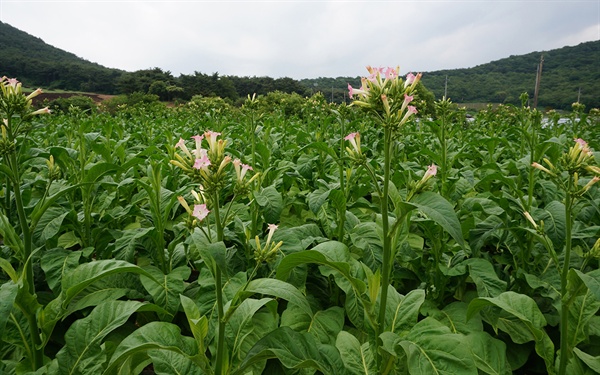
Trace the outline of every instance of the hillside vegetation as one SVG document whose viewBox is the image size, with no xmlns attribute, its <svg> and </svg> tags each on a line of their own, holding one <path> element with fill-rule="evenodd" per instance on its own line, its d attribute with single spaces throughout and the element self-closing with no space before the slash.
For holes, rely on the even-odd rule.
<svg viewBox="0 0 600 375">
<path fill-rule="evenodd" d="M 107 68 L 47 44 L 39 38 L 32 36 L 0 21 L 0 75 L 16 77 L 27 86 L 38 86 L 48 89 L 59 89 L 107 94 L 130 94 L 136 92 L 155 94 L 162 100 L 188 100 L 196 95 L 221 97 L 236 103 L 255 93 L 261 95 L 275 91 L 307 96 L 320 91 L 328 101 L 339 103 L 347 101 L 347 85 L 360 86 L 360 77 L 325 77 L 297 80 L 287 78 L 220 76 L 217 72 L 210 74 L 198 72 L 177 77 L 159 68 L 153 68 L 131 72 Z M 587 109 L 600 107 L 600 40 L 574 46 L 506 58 L 470 68 L 424 72 L 422 83 L 440 100 L 445 94 L 455 102 L 463 102 L 519 104 L 519 95 L 526 91 L 533 99 L 537 67 L 543 54 L 543 69 L 538 104 L 538 108 L 570 109 L 572 103 L 579 100 Z"/>
</svg>

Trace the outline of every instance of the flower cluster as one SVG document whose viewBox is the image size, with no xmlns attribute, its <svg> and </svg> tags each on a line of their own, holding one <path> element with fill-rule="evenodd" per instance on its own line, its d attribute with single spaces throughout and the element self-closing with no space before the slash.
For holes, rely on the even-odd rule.
<svg viewBox="0 0 600 375">
<path fill-rule="evenodd" d="M 42 114 L 47 114 L 51 112 L 47 107 L 34 111 L 31 109 L 32 99 L 42 93 L 42 90 L 39 88 L 25 96 L 22 89 L 22 84 L 17 79 L 4 76 L 0 78 L 0 88 L 2 96 L 0 98 L 0 114 L 4 114 L 10 116 L 17 114 L 23 117 L 27 117 Z"/>
<path fill-rule="evenodd" d="M 581 137 L 574 140 L 575 143 L 567 152 L 563 154 L 559 161 L 559 166 L 557 167 L 546 158 L 543 159 L 545 166 L 533 161 L 532 167 L 547 173 L 553 179 L 559 179 L 563 171 L 574 177 L 574 187 L 577 188 L 576 194 L 582 194 L 586 192 L 596 183 L 600 181 L 600 168 L 594 164 L 594 155 L 587 143 Z M 593 176 L 590 180 L 582 189 L 578 189 L 578 179 L 581 176 L 593 174 Z"/>
<path fill-rule="evenodd" d="M 274 233 L 278 226 L 274 224 L 269 224 L 268 226 L 269 230 L 266 242 L 264 246 L 265 247 L 261 246 L 260 241 L 258 236 L 255 237 L 256 247 L 254 254 L 254 259 L 259 263 L 264 262 L 262 261 L 269 262 L 274 259 L 283 243 L 283 241 L 280 241 L 277 243 L 272 242 L 272 237 Z"/>
<path fill-rule="evenodd" d="M 207 192 L 219 191 L 224 188 L 227 183 L 225 173 L 227 165 L 231 163 L 231 157 L 225 154 L 226 140 L 217 138 L 221 133 L 211 131 L 207 131 L 202 135 L 196 135 L 192 137 L 195 143 L 195 149 L 189 150 L 184 139 L 180 139 L 174 147 L 181 150 L 182 154 L 174 153 L 175 160 L 171 160 L 171 164 L 180 167 L 184 172 L 203 185 Z M 208 148 L 204 149 L 201 144 L 204 139 L 208 144 Z"/>
<path fill-rule="evenodd" d="M 359 165 L 363 163 L 366 159 L 361 150 L 360 141 L 360 133 L 355 132 L 347 135 L 344 139 L 350 142 L 352 148 L 346 147 L 348 154 L 355 164 Z"/>
<path fill-rule="evenodd" d="M 409 104 L 415 99 L 412 94 L 421 78 L 421 73 L 416 75 L 409 73 L 404 81 L 399 75 L 399 67 L 375 68 L 368 66 L 367 68 L 369 75 L 361 79 L 361 86 L 359 90 L 348 84 L 349 95 L 353 102 L 352 104 L 374 113 L 384 126 L 391 126 L 397 129 L 407 122 L 410 117 L 417 113 L 417 109 Z"/>
</svg>

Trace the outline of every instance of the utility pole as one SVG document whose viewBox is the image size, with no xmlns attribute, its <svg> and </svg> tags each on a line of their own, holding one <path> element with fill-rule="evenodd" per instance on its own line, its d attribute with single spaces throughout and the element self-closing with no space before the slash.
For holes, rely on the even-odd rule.
<svg viewBox="0 0 600 375">
<path fill-rule="evenodd" d="M 544 59 L 543 58 L 543 53 L 541 56 L 540 62 L 538 65 L 537 70 L 535 87 L 534 96 L 534 100 L 533 109 L 537 108 L 539 89 Z"/>
<path fill-rule="evenodd" d="M 447 87 L 448 81 L 448 77 L 446 74 L 445 80 L 445 84 L 444 95 L 443 99 L 445 100 L 447 97 Z"/>
</svg>

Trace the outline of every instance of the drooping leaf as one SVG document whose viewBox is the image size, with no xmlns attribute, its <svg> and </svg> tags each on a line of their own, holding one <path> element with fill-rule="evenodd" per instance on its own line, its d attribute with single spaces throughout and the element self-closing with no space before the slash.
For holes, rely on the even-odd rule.
<svg viewBox="0 0 600 375">
<path fill-rule="evenodd" d="M 234 374 L 238 375 L 245 374 L 244 369 L 256 362 L 272 358 L 276 358 L 281 362 L 283 366 L 289 369 L 295 369 L 310 368 L 318 370 L 325 374 L 337 375 L 346 373 L 338 351 L 324 350 L 327 346 L 317 343 L 313 336 L 307 333 L 300 333 L 295 331 L 288 327 L 280 327 L 272 332 L 256 343 L 238 369 Z M 332 364 L 336 364 L 335 368 Z"/>
<path fill-rule="evenodd" d="M 5 327 L 7 322 L 9 318 L 10 313 L 13 308 L 18 292 L 18 285 L 11 281 L 3 283 L 0 287 L 0 332 L 4 332 Z M 0 339 L 0 349 L 3 345 Z"/>
<path fill-rule="evenodd" d="M 274 224 L 279 222 L 279 218 L 283 209 L 283 199 L 281 195 L 274 186 L 269 186 L 254 194 L 254 197 L 257 203 L 261 208 L 262 212 L 265 222 L 269 223 Z"/>
<path fill-rule="evenodd" d="M 357 338 L 351 334 L 345 331 L 340 331 L 336 340 L 336 346 L 339 351 L 346 370 L 346 373 L 350 375 L 373 375 L 377 374 L 375 360 L 368 343 L 361 344 Z"/>
<path fill-rule="evenodd" d="M 539 356 L 544 359 L 547 371 L 552 375 L 554 372 L 554 345 L 546 332 L 543 328 L 546 324 L 546 321 L 535 301 L 529 296 L 510 291 L 503 293 L 496 297 L 483 297 L 474 299 L 470 302 L 467 314 L 468 318 L 472 317 L 476 312 L 488 306 L 494 306 L 498 309 L 483 313 L 484 318 L 497 331 L 498 329 L 508 333 L 513 341 L 518 344 L 534 341 L 536 350 Z"/>
<path fill-rule="evenodd" d="M 79 264 L 79 260 L 81 256 L 81 251 L 70 251 L 58 248 L 57 249 L 53 249 L 46 252 L 42 255 L 41 263 L 41 267 L 45 274 L 48 285 L 55 293 L 59 293 L 61 289 L 61 283 L 63 276 L 76 268 Z"/>
<path fill-rule="evenodd" d="M 450 332 L 449 328 L 438 322 L 432 318 L 425 318 L 414 327 L 406 338 L 402 339 L 398 338 L 398 343 L 404 351 L 407 357 L 407 365 L 411 375 L 422 375 L 437 374 L 441 375 L 462 374 L 470 374 L 474 375 L 478 374 L 472 354 L 469 349 L 465 336 L 461 334 L 455 334 Z"/>
<path fill-rule="evenodd" d="M 412 329 L 417 322 L 420 308 L 425 300 L 425 291 L 421 289 L 414 289 L 404 296 L 401 295 L 390 285 L 388 289 L 388 302 L 386 305 L 386 327 L 391 331 L 401 336 L 403 336 Z"/>
<path fill-rule="evenodd" d="M 479 370 L 487 374 L 494 375 L 510 375 L 512 372 L 506 356 L 506 346 L 504 342 L 494 338 L 487 333 L 482 331 L 483 332 L 475 332 L 466 336 L 467 342 L 473 355 L 475 364 Z"/>
<path fill-rule="evenodd" d="M 82 264 L 68 274 L 63 275 L 62 282 L 62 291 L 65 296 L 63 303 L 66 307 L 74 297 L 88 286 L 101 278 L 116 274 L 130 272 L 140 274 L 153 279 L 153 276 L 141 268 L 128 262 L 120 260 L 108 259 L 110 260 L 99 260 Z"/>
<path fill-rule="evenodd" d="M 583 362 L 593 371 L 596 373 L 600 373 L 600 356 L 593 356 L 588 354 L 577 348 L 574 348 L 574 354 Z"/>
<path fill-rule="evenodd" d="M 102 350 L 100 343 L 110 332 L 124 324 L 130 316 L 142 306 L 142 302 L 132 301 L 109 301 L 96 307 L 88 316 L 75 322 L 70 326 L 65 335 L 65 346 L 56 354 L 61 374 L 80 374 L 101 373 L 107 356 Z"/>
<path fill-rule="evenodd" d="M 259 294 L 272 296 L 284 299 L 302 309 L 303 312 L 312 316 L 313 313 L 309 304 L 305 297 L 297 288 L 286 282 L 276 279 L 263 278 L 250 281 L 245 289 L 241 291 L 237 298 L 244 298 L 244 296 L 248 296 L 254 294 Z"/>
<path fill-rule="evenodd" d="M 153 278 L 148 278 L 141 274 L 140 279 L 146 290 L 152 295 L 154 303 L 162 307 L 173 316 L 178 311 L 180 303 L 180 295 L 183 291 L 185 287 L 184 281 L 188 279 L 191 273 L 191 269 L 186 266 L 179 267 L 174 269 L 167 275 L 157 268 L 152 266 L 147 266 L 143 269 L 153 276 Z M 155 280 L 161 281 L 157 284 Z"/>
<path fill-rule="evenodd" d="M 468 266 L 470 278 L 476 283 L 478 296 L 483 297 L 495 297 L 507 290 L 506 289 L 506 282 L 499 279 L 492 265 L 488 260 L 481 258 L 474 258 L 463 261 Z"/>
<path fill-rule="evenodd" d="M 129 358 L 140 353 L 156 350 L 172 351 L 186 358 L 190 359 L 197 354 L 197 349 L 196 342 L 193 338 L 182 335 L 179 327 L 170 323 L 157 321 L 149 323 L 137 329 L 123 340 L 115 350 L 104 373 L 106 375 L 113 374 L 116 368 Z M 198 362 L 197 364 L 201 369 L 204 363 Z M 187 368 L 188 362 L 181 364 Z"/>
<path fill-rule="evenodd" d="M 454 240 L 462 246 L 464 246 L 464 242 L 461 229 L 461 226 L 453 207 L 445 198 L 438 194 L 431 192 L 425 192 L 418 195 L 409 203 L 414 205 L 422 212 L 439 225 L 454 238 Z"/>
</svg>

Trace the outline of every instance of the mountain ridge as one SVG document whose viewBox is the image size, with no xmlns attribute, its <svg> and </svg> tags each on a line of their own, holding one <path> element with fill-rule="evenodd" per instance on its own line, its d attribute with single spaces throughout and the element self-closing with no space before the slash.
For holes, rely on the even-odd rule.
<svg viewBox="0 0 600 375">
<path fill-rule="evenodd" d="M 194 78 L 216 81 L 227 78 L 211 92 L 189 92 L 186 97 L 196 94 L 228 97 L 234 100 L 256 92 L 278 90 L 307 95 L 322 90 L 325 97 L 336 102 L 347 101 L 347 85 L 360 86 L 360 77 L 325 77 L 295 80 L 289 78 L 273 80 L 268 77 L 244 77 L 195 74 L 188 76 L 173 77 L 170 72 L 165 72 L 158 68 L 132 72 L 106 67 L 45 43 L 41 38 L 26 33 L 0 21 L 0 75 L 16 77 L 26 85 L 46 88 L 112 94 L 128 93 L 132 91 L 148 91 L 154 81 L 164 81 L 166 85 L 181 86 L 186 90 L 185 83 Z M 532 98 L 535 84 L 536 71 L 542 55 L 544 59 L 540 89 L 539 106 L 547 108 L 569 109 L 572 103 L 578 100 L 589 108 L 600 107 L 600 41 L 592 41 L 546 51 L 537 51 L 522 55 L 514 55 L 471 67 L 424 72 L 422 82 L 439 100 L 445 94 L 455 102 L 473 102 L 519 104 L 519 96 L 526 91 Z"/>
</svg>

